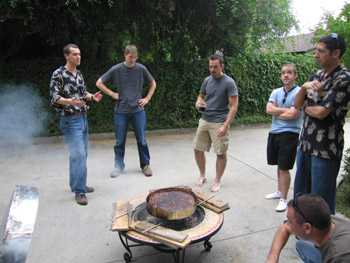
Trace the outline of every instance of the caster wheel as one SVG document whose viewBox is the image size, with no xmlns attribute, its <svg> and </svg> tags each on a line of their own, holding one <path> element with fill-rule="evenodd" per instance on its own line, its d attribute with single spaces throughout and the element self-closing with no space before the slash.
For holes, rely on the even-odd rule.
<svg viewBox="0 0 350 263">
<path fill-rule="evenodd" d="M 204 246 L 206 251 L 210 251 L 211 247 L 212 249 L 212 244 L 208 241 L 207 240 L 204 242 Z"/>
<path fill-rule="evenodd" d="M 127 263 L 131 262 L 131 257 L 128 253 L 124 253 L 124 259 L 126 263 L 127 261 Z"/>
</svg>

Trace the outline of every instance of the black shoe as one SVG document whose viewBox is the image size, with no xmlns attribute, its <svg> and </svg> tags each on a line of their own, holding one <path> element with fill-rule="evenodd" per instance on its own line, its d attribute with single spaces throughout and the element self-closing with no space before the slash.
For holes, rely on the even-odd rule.
<svg viewBox="0 0 350 263">
<path fill-rule="evenodd" d="M 86 193 L 90 193 L 94 192 L 94 188 L 92 187 L 86 186 Z"/>
<path fill-rule="evenodd" d="M 76 202 L 80 205 L 87 205 L 88 203 L 87 199 L 85 195 L 86 194 L 81 194 L 83 195 L 75 195 Z"/>
</svg>

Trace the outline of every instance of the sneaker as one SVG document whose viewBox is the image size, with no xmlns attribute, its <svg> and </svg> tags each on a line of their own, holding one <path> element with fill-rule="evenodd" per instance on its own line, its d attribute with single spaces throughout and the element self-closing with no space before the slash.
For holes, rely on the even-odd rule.
<svg viewBox="0 0 350 263">
<path fill-rule="evenodd" d="M 276 211 L 278 212 L 282 212 L 286 210 L 287 208 L 287 201 L 284 199 L 280 199 L 278 206 L 276 207 Z"/>
<path fill-rule="evenodd" d="M 123 172 L 119 169 L 116 168 L 111 172 L 110 177 L 115 178 L 116 178 Z"/>
<path fill-rule="evenodd" d="M 94 192 L 94 188 L 92 187 L 86 186 L 86 193 L 90 193 Z"/>
<path fill-rule="evenodd" d="M 85 195 L 86 194 L 82 194 L 80 195 L 75 195 L 76 202 L 80 205 L 87 205 L 88 203 L 87 199 Z"/>
<path fill-rule="evenodd" d="M 143 169 L 143 171 L 144 175 L 148 177 L 152 176 L 152 171 L 149 165 L 146 165 Z"/>
<path fill-rule="evenodd" d="M 265 198 L 266 199 L 279 199 L 281 196 L 281 192 L 277 191 L 271 194 L 266 195 Z"/>
</svg>

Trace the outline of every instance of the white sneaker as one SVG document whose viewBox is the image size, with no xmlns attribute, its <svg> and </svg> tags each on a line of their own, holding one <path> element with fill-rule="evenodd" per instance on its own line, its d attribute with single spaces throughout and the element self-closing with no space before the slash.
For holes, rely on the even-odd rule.
<svg viewBox="0 0 350 263">
<path fill-rule="evenodd" d="M 281 192 L 277 191 L 271 194 L 266 195 L 265 198 L 266 199 L 279 199 L 281 196 Z"/>
<path fill-rule="evenodd" d="M 284 199 L 280 199 L 278 206 L 276 207 L 276 211 L 278 212 L 282 212 L 286 210 L 287 208 L 287 201 Z"/>
</svg>

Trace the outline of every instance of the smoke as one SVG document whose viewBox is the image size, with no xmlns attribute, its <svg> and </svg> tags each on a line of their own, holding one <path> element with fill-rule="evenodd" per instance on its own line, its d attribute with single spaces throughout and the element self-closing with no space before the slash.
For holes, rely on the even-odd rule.
<svg viewBox="0 0 350 263">
<path fill-rule="evenodd" d="M 0 86 L 0 145 L 11 144 L 29 144 L 33 137 L 39 135 L 44 130 L 48 115 L 42 99 L 33 88 L 28 85 L 21 85 L 17 86 L 5 84 Z"/>
</svg>

